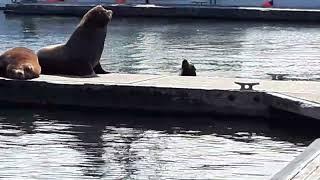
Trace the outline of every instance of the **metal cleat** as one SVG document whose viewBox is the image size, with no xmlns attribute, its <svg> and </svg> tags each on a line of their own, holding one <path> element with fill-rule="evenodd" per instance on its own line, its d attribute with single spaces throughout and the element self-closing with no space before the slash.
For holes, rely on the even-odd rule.
<svg viewBox="0 0 320 180">
<path fill-rule="evenodd" d="M 269 74 L 272 78 L 272 80 L 282 80 L 285 78 L 283 77 L 289 75 L 289 74 L 275 73 L 267 73 L 268 76 Z"/>
<path fill-rule="evenodd" d="M 244 82 L 235 82 L 233 83 L 237 84 L 241 86 L 240 89 L 241 90 L 253 90 L 253 86 L 261 84 L 257 82 L 250 83 L 246 82 L 248 83 Z"/>
</svg>

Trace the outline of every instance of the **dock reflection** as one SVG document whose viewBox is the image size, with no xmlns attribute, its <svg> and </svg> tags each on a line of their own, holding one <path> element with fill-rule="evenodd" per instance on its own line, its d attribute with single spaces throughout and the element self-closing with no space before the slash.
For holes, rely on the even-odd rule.
<svg viewBox="0 0 320 180">
<path fill-rule="evenodd" d="M 264 142 L 268 143 L 259 148 L 266 148 L 272 144 L 280 150 L 282 145 L 287 148 L 284 152 L 291 153 L 293 149 L 302 148 L 308 145 L 316 137 L 299 135 L 281 130 L 271 129 L 267 123 L 262 121 L 224 118 L 202 117 L 167 117 L 147 116 L 108 112 L 96 113 L 74 111 L 38 110 L 27 110 L 5 109 L 0 113 L 1 121 L 0 137 L 8 137 L 23 138 L 24 136 L 45 134 L 52 139 L 47 144 L 43 144 L 44 148 L 52 143 L 65 148 L 59 148 L 62 154 L 58 159 L 65 158 L 63 152 L 68 148 L 78 151 L 79 155 L 72 155 L 74 159 L 80 159 L 71 167 L 79 169 L 82 173 L 81 178 L 105 178 L 126 179 L 144 177 L 152 177 L 156 178 L 169 177 L 162 173 L 166 172 L 179 172 L 181 167 L 176 165 L 181 163 L 188 153 L 191 159 L 197 157 L 191 154 L 197 153 L 194 149 L 198 149 L 199 153 L 206 153 L 213 151 L 227 157 L 233 154 L 246 157 L 258 158 L 261 152 L 253 150 L 248 151 L 248 147 L 252 148 Z M 217 166 L 212 164 L 206 164 L 204 159 L 198 159 L 196 171 L 203 170 L 202 166 L 208 168 Z M 209 156 L 214 162 L 220 158 L 214 154 L 203 154 L 204 157 Z M 9 148 L 15 140 L 11 142 L 2 142 L 2 148 Z M 225 159 L 225 163 L 237 167 L 236 163 L 231 160 Z M 227 170 L 223 165 L 217 167 L 217 172 Z M 239 149 L 227 148 L 234 143 Z M 170 164 L 174 166 L 173 171 L 167 169 Z M 32 148 L 31 144 L 23 145 Z M 242 144 L 243 147 L 235 144 Z M 174 176 L 180 176 L 178 173 Z M 238 166 L 242 168 L 246 166 Z"/>
</svg>

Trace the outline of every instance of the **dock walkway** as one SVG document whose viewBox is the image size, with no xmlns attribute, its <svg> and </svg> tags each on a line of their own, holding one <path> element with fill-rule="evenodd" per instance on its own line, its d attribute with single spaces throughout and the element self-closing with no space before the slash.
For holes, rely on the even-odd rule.
<svg viewBox="0 0 320 180">
<path fill-rule="evenodd" d="M 72 106 L 80 107 L 103 108 L 165 112 L 194 113 L 204 113 L 224 115 L 268 117 L 270 107 L 308 117 L 315 119 L 320 120 L 320 95 L 316 93 L 320 90 L 320 82 L 302 81 L 281 81 L 234 78 L 199 77 L 189 77 L 154 75 L 128 74 L 112 74 L 100 75 L 94 78 L 75 78 L 56 76 L 41 75 L 41 77 L 30 81 L 20 81 L 4 79 L 0 79 L 0 88 L 2 95 L 0 98 L 0 102 L 22 103 L 43 105 Z M 234 82 L 259 82 L 260 84 L 254 87 L 254 91 L 240 91 L 240 86 Z M 20 89 L 24 89 L 23 93 Z"/>
<path fill-rule="evenodd" d="M 267 92 L 270 93 L 279 93 L 320 104 L 320 82 L 312 81 L 279 81 L 255 79 L 237 78 L 202 77 L 200 76 L 195 77 L 189 76 L 175 76 L 136 74 L 109 74 L 105 75 L 99 75 L 99 77 L 91 78 L 72 78 L 60 76 L 55 76 L 41 75 L 41 77 L 32 81 L 43 81 L 51 83 L 66 84 L 85 84 L 108 85 L 118 85 L 139 86 L 169 88 L 195 89 L 218 90 L 239 90 L 241 87 L 233 82 L 259 82 L 261 85 L 254 86 L 254 90 Z"/>
</svg>

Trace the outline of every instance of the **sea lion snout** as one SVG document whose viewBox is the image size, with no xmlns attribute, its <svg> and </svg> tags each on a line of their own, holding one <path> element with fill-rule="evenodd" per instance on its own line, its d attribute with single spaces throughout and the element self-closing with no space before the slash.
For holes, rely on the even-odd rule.
<svg viewBox="0 0 320 180">
<path fill-rule="evenodd" d="M 108 10 L 104 8 L 101 6 L 96 6 L 87 12 L 83 17 L 81 21 L 79 26 L 85 26 L 95 28 L 105 28 L 111 20 L 113 12 L 111 11 L 113 10 Z"/>
<path fill-rule="evenodd" d="M 96 7 L 89 11 L 95 11 L 99 13 L 100 14 L 101 14 L 105 13 L 110 20 L 112 17 L 113 11 L 111 10 L 106 9 L 101 5 L 97 5 Z"/>
<path fill-rule="evenodd" d="M 21 69 L 9 69 L 7 72 L 8 76 L 12 78 L 19 79 L 25 79 L 24 71 Z"/>
<path fill-rule="evenodd" d="M 39 74 L 41 73 L 36 73 L 34 68 L 30 64 L 28 67 L 28 65 L 22 68 L 16 68 L 8 69 L 7 71 L 8 77 L 16 79 L 20 79 L 21 80 L 26 79 L 30 79 L 39 77 Z"/>
<path fill-rule="evenodd" d="M 105 10 L 106 13 L 110 21 L 112 19 L 113 11 L 111 10 Z"/>
</svg>

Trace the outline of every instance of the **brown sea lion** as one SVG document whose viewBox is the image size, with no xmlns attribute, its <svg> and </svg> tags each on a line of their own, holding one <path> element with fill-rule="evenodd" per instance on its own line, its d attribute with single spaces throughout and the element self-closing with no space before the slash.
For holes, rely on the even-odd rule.
<svg viewBox="0 0 320 180">
<path fill-rule="evenodd" d="M 17 48 L 10 49 L 5 52 L 1 55 L 0 56 L 0 76 L 13 79 L 18 79 L 22 80 L 35 78 L 39 77 L 39 76 L 41 72 L 41 68 L 39 64 L 37 55 L 31 50 L 27 48 L 21 47 L 15 47 Z"/>
<path fill-rule="evenodd" d="M 181 73 L 180 71 L 180 76 L 196 76 L 196 69 L 193 64 L 189 63 L 185 58 L 182 62 Z"/>
<path fill-rule="evenodd" d="M 37 53 L 42 70 L 42 74 L 55 74 L 66 75 L 85 76 L 89 77 L 96 76 L 96 74 L 104 74 L 109 73 L 103 70 L 99 62 L 104 48 L 104 44 L 106 36 L 107 30 L 107 26 L 112 18 L 112 11 L 104 9 L 101 5 L 99 5 L 89 10 L 86 14 L 85 14 L 73 33 L 69 39 L 65 44 L 61 44 L 49 46 L 40 49 Z"/>
</svg>

